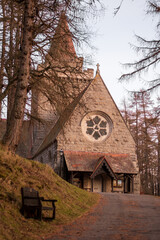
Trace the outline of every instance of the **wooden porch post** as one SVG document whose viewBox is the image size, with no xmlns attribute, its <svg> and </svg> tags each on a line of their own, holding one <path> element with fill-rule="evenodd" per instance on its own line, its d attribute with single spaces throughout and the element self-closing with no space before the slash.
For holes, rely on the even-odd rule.
<svg viewBox="0 0 160 240">
<path fill-rule="evenodd" d="M 124 176 L 124 188 L 123 192 L 125 193 L 125 173 Z"/>
<path fill-rule="evenodd" d="M 115 179 L 111 178 L 111 190 L 113 193 L 113 180 Z"/>
<path fill-rule="evenodd" d="M 91 178 L 91 190 L 93 193 L 93 178 Z"/>
<path fill-rule="evenodd" d="M 132 193 L 134 193 L 134 175 L 132 175 Z"/>
<path fill-rule="evenodd" d="M 101 192 L 105 191 L 104 190 L 104 183 L 103 176 L 101 174 L 102 183 L 101 188 Z"/>
<path fill-rule="evenodd" d="M 71 172 L 70 179 L 70 183 L 73 184 L 73 172 Z"/>
</svg>

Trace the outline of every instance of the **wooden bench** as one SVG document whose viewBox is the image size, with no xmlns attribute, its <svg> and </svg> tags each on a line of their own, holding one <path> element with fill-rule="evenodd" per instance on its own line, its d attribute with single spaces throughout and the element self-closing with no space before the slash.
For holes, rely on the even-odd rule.
<svg viewBox="0 0 160 240">
<path fill-rule="evenodd" d="M 56 208 L 55 206 L 55 202 L 57 202 L 57 200 L 47 200 L 42 197 L 39 197 L 39 192 L 31 188 L 27 187 L 23 187 L 22 189 L 21 187 L 22 204 L 21 213 L 26 217 L 31 217 L 36 218 L 42 220 L 42 211 L 45 210 L 49 211 L 47 210 L 53 211 L 52 216 L 53 217 L 48 218 L 44 218 L 47 219 L 55 219 L 55 212 Z M 51 207 L 45 206 L 42 205 L 42 202 L 48 202 L 52 203 L 52 205 Z"/>
</svg>

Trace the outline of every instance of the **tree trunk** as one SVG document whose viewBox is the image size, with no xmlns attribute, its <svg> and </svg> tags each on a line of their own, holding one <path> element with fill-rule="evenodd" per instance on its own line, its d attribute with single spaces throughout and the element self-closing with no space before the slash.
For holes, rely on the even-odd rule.
<svg viewBox="0 0 160 240">
<path fill-rule="evenodd" d="M 158 134 L 158 152 L 157 150 L 158 154 L 157 158 L 158 156 L 158 175 L 157 173 L 158 177 L 157 175 L 158 181 L 158 196 L 160 196 L 160 133 L 158 132 L 157 136 Z"/>
<path fill-rule="evenodd" d="M 10 4 L 10 23 L 9 21 L 10 33 L 9 50 L 8 68 L 7 70 L 8 78 L 8 85 L 12 84 L 12 86 L 9 90 L 8 95 L 7 112 L 7 122 L 9 122 L 11 117 L 11 112 L 13 107 L 15 94 L 16 90 L 16 81 L 14 84 L 10 82 L 14 81 L 13 80 L 13 56 L 15 55 L 14 50 L 13 44 L 13 40 L 14 22 L 13 4 L 13 1 L 11 1 Z"/>
<path fill-rule="evenodd" d="M 4 62 L 5 55 L 6 39 L 6 22 L 5 5 L 3 0 L 1 2 L 2 7 L 3 19 L 3 29 L 2 44 L 1 62 L 0 71 L 0 96 L 2 93 L 3 85 L 4 69 L 4 64 L 5 60 Z M 0 99 L 0 118 L 1 120 L 2 107 L 2 103 Z"/>
<path fill-rule="evenodd" d="M 13 107 L 11 112 L 11 116 L 8 122 L 7 123 L 7 129 L 5 134 L 3 138 L 3 144 L 7 145 L 10 150 L 15 151 L 17 146 L 19 142 L 22 126 L 24 117 L 24 113 L 27 96 L 27 89 L 29 80 L 30 68 L 30 58 L 32 47 L 32 34 L 33 30 L 34 10 L 34 0 L 24 0 L 24 11 L 23 30 L 22 43 L 20 51 L 21 51 L 20 56 L 20 64 L 18 73 L 17 78 L 17 84 L 14 102 Z"/>
</svg>

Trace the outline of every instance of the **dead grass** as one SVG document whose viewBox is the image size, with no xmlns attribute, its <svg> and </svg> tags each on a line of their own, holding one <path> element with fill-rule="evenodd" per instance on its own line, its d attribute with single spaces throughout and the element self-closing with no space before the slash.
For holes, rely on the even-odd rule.
<svg viewBox="0 0 160 240">
<path fill-rule="evenodd" d="M 60 224 L 64 224 L 68 223 L 87 212 L 98 200 L 98 195 L 84 191 L 68 183 L 55 174 L 53 170 L 48 166 L 37 162 L 24 159 L 18 156 L 6 151 L 0 146 L 0 240 L 32 240 L 36 239 L 40 236 L 54 232 Z M 31 219 L 26 219 L 20 214 L 21 200 L 20 189 L 24 186 L 28 186 L 38 190 L 41 196 L 52 199 L 57 199 L 56 208 L 56 219 L 50 222 Z"/>
</svg>

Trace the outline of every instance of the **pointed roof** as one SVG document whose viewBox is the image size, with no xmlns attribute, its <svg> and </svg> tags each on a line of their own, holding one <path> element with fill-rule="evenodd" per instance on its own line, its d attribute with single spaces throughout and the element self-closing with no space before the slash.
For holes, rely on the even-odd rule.
<svg viewBox="0 0 160 240">
<path fill-rule="evenodd" d="M 120 115 L 126 126 L 129 131 L 130 132 L 118 108 L 109 92 L 100 75 L 100 73 L 101 72 L 97 71 L 95 78 L 91 80 L 85 89 L 81 92 L 79 94 L 65 109 L 59 118 L 56 123 L 48 134 L 45 138 L 44 140 L 37 151 L 32 158 L 34 158 L 37 156 L 44 150 L 53 143 L 56 139 L 58 135 L 65 125 L 74 111 L 74 110 L 80 102 L 83 96 L 87 91 L 92 83 L 93 83 L 99 79 L 101 80 L 109 94 L 112 100 Z M 122 163 L 123 167 L 124 165 L 127 170 L 127 165 Z M 118 169 L 117 168 L 116 172 L 120 170 L 117 170 L 120 169 L 118 164 Z M 95 165 L 93 166 L 92 167 L 92 172 L 93 170 Z M 124 169 L 122 172 L 123 172 L 126 170 Z M 115 165 L 116 167 L 116 163 L 115 161 Z M 97 161 L 98 157 L 96 160 Z"/>
<path fill-rule="evenodd" d="M 100 174 L 102 171 L 108 173 L 112 178 L 116 179 L 116 176 L 111 167 L 107 161 L 106 157 L 104 156 L 102 157 L 100 157 L 97 162 L 94 169 L 92 174 L 91 177 L 92 178 L 93 178 Z"/>
<path fill-rule="evenodd" d="M 68 25 L 67 18 L 64 12 L 62 12 L 58 25 L 55 31 L 54 37 L 51 43 L 51 46 L 49 52 L 51 56 L 57 60 L 57 58 L 60 60 L 65 60 L 72 59 L 76 57 L 77 57 L 76 52 L 74 46 L 72 37 L 73 37 L 72 33 L 71 33 Z"/>
<path fill-rule="evenodd" d="M 64 151 L 64 155 L 67 167 L 69 171 L 78 171 L 89 172 L 93 172 L 93 176 L 92 177 L 96 176 L 98 170 L 102 168 L 103 164 L 109 172 L 112 177 L 115 178 L 115 173 L 119 173 L 119 174 L 123 173 L 130 174 L 137 174 L 138 172 L 136 168 L 134 166 L 132 162 L 131 158 L 129 154 L 117 154 L 97 152 L 93 152 L 73 151 Z"/>
<path fill-rule="evenodd" d="M 100 68 L 99 70 L 100 65 L 98 62 L 97 64 L 96 67 L 97 65 L 96 75 L 94 79 L 97 80 L 95 79 L 100 79 L 101 80 L 109 95 L 112 100 L 112 102 L 113 102 L 115 107 L 119 113 L 120 116 L 129 132 L 134 142 L 135 142 L 133 135 L 130 129 L 124 119 L 116 103 L 115 102 L 115 101 L 112 96 L 106 85 L 103 80 L 100 73 Z"/>
</svg>

